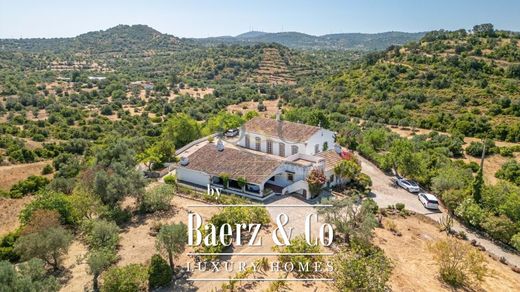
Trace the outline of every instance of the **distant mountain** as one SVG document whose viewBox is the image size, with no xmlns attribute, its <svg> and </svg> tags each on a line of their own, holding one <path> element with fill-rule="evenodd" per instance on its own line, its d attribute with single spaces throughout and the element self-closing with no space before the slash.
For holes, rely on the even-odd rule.
<svg viewBox="0 0 520 292">
<path fill-rule="evenodd" d="M 0 39 L 0 49 L 9 50 L 18 50 L 36 52 L 48 51 L 57 52 L 85 52 L 94 53 L 117 52 L 131 52 L 162 49 L 174 49 L 179 46 L 180 40 L 176 37 L 162 33 L 146 25 L 119 25 L 108 29 L 85 33 L 76 37 L 68 38 L 56 38 L 8 39 Z"/>
<path fill-rule="evenodd" d="M 195 39 L 191 38 L 180 39 L 174 36 L 162 33 L 146 25 L 119 25 L 108 29 L 85 33 L 75 37 L 63 38 L 0 39 L 0 50 L 15 50 L 31 52 L 78 53 L 98 54 L 103 53 L 131 53 L 147 51 L 169 51 L 177 49 L 181 46 L 188 46 L 197 45 L 210 46 L 222 44 L 238 44 L 277 43 L 290 48 L 311 50 L 316 49 L 347 50 L 361 50 L 368 51 L 385 49 L 391 45 L 400 45 L 420 39 L 425 33 L 388 32 L 373 34 L 354 33 L 334 34 L 315 36 L 298 32 L 287 32 L 269 33 L 258 31 L 251 31 L 235 36 L 224 36 Z"/>
<path fill-rule="evenodd" d="M 249 32 L 243 33 L 239 35 L 238 35 L 235 37 L 241 39 L 254 38 L 259 37 L 268 33 L 264 32 L 258 31 L 251 31 Z"/>
<path fill-rule="evenodd" d="M 323 49 L 346 50 L 382 50 L 392 45 L 402 45 L 412 41 L 417 41 L 426 34 L 423 32 L 416 33 L 398 32 L 387 32 L 371 34 L 363 33 L 350 33 L 330 34 L 321 36 L 317 36 L 296 32 L 287 32 L 269 33 L 257 31 L 251 31 L 234 37 L 228 36 L 193 39 L 190 39 L 197 43 L 206 45 L 252 43 L 278 43 L 291 48 L 300 49 Z"/>
</svg>

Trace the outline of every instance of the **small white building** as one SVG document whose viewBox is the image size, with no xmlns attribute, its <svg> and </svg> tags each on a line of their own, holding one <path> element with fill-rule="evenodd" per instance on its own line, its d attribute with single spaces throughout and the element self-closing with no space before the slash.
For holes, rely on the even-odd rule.
<svg viewBox="0 0 520 292">
<path fill-rule="evenodd" d="M 207 143 L 202 147 L 193 145 L 194 150 L 188 149 L 182 157 L 181 163 L 176 171 L 177 180 L 182 183 L 206 189 L 208 186 L 222 188 L 229 192 L 257 199 L 263 200 L 275 194 L 284 195 L 297 192 L 307 199 L 311 198 L 307 181 L 307 177 L 313 168 L 320 168 L 327 177 L 327 186 L 335 185 L 333 170 L 335 165 L 341 161 L 341 148 L 335 146 L 335 133 L 329 130 L 318 127 L 297 123 L 256 117 L 245 123 L 241 129 L 240 137 L 236 145 L 227 142 Z"/>
<path fill-rule="evenodd" d="M 100 76 L 89 76 L 88 79 L 92 81 L 101 81 L 106 80 L 106 77 Z"/>
</svg>

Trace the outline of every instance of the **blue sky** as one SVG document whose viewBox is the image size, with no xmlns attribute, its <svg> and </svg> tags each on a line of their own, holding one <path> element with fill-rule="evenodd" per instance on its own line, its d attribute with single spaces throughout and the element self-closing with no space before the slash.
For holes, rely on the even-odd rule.
<svg viewBox="0 0 520 292">
<path fill-rule="evenodd" d="M 442 0 L 423 1 L 419 0 L 402 0 L 326 1 L 250 0 L 235 1 L 227 0 L 214 1 L 202 0 L 195 1 L 157 0 L 120 0 L 54 1 L 0 0 L 0 38 L 39 37 L 68 37 L 95 30 L 107 29 L 118 24 L 146 24 L 162 32 L 182 37 L 201 37 L 225 35 L 236 35 L 253 29 L 271 32 L 284 31 L 297 31 L 317 35 L 342 32 L 380 32 L 392 30 L 414 32 L 444 28 L 445 29 L 471 28 L 475 24 L 491 22 L 496 28 L 520 31 L 520 1 Z"/>
</svg>

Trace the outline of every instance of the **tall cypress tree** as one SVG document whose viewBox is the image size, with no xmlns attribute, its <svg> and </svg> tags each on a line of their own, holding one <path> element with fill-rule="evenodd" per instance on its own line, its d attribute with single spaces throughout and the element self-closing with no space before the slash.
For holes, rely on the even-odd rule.
<svg viewBox="0 0 520 292">
<path fill-rule="evenodd" d="M 476 203 L 480 204 L 482 200 L 482 189 L 484 184 L 483 175 L 483 167 L 486 148 L 486 146 L 484 142 L 483 145 L 483 149 L 482 154 L 479 171 L 478 172 L 473 182 L 472 187 L 472 194 L 473 198 Z"/>
</svg>

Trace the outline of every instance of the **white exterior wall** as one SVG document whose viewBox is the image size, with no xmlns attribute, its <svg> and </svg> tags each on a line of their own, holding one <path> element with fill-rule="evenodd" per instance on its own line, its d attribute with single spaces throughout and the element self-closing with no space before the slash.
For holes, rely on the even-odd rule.
<svg viewBox="0 0 520 292">
<path fill-rule="evenodd" d="M 330 186 L 332 186 L 331 187 L 336 185 L 338 183 L 336 175 L 334 174 L 334 170 L 327 170 L 329 171 L 325 171 L 324 174 L 327 179 L 327 183 L 329 183 L 329 180 L 331 176 L 334 176 L 334 178 L 331 182 L 330 180 L 330 184 L 325 184 Z"/>
<path fill-rule="evenodd" d="M 193 170 L 181 166 L 179 167 L 178 167 L 176 171 L 176 175 L 177 179 L 183 181 L 202 186 L 202 187 L 206 187 L 210 182 L 210 175 L 206 174 L 206 173 Z"/>
<path fill-rule="evenodd" d="M 238 145 L 242 147 L 246 147 L 246 135 L 249 136 L 250 145 L 249 149 L 256 150 L 256 138 L 259 137 L 260 139 L 260 151 L 266 153 L 267 153 L 267 140 L 271 140 L 273 145 L 272 150 L 272 154 L 275 155 L 280 156 L 279 147 L 279 143 L 284 143 L 285 149 L 285 155 L 282 157 L 286 157 L 292 155 L 292 146 L 294 145 L 298 147 L 298 153 L 312 155 L 316 154 L 315 151 L 315 145 L 318 144 L 319 146 L 318 153 L 324 151 L 323 146 L 326 141 L 329 150 L 334 147 L 335 139 L 335 133 L 329 130 L 325 129 L 321 129 L 314 134 L 311 138 L 303 143 L 299 143 L 285 142 L 277 138 L 266 137 L 255 133 L 245 133 L 238 142 Z"/>
<path fill-rule="evenodd" d="M 335 141 L 335 133 L 329 130 L 325 129 L 322 129 L 317 132 L 307 141 L 305 150 L 304 154 L 312 155 L 316 154 L 315 149 L 315 145 L 318 144 L 319 146 L 318 153 L 324 151 L 323 146 L 326 141 L 329 149 L 333 149 Z"/>
<path fill-rule="evenodd" d="M 284 164 L 277 168 L 275 172 L 275 181 L 268 180 L 265 182 L 284 187 L 300 180 L 306 180 L 307 169 L 304 167 L 288 163 L 284 163 Z M 288 178 L 287 171 L 293 172 L 293 181 L 289 181 Z"/>
<path fill-rule="evenodd" d="M 280 146 L 279 148 L 280 143 L 284 143 L 285 149 L 285 155 L 282 157 L 286 157 L 292 155 L 292 145 L 298 146 L 298 152 L 302 154 L 305 149 L 305 143 L 294 143 L 281 141 L 280 139 L 267 137 L 254 133 L 247 133 L 238 141 L 238 145 L 245 148 L 246 146 L 246 135 L 248 135 L 250 141 L 250 145 L 249 149 L 256 151 L 256 138 L 259 137 L 260 139 L 260 151 L 266 153 L 267 153 L 267 140 L 271 140 L 273 145 L 272 150 L 272 154 L 275 155 L 280 156 Z"/>
</svg>

